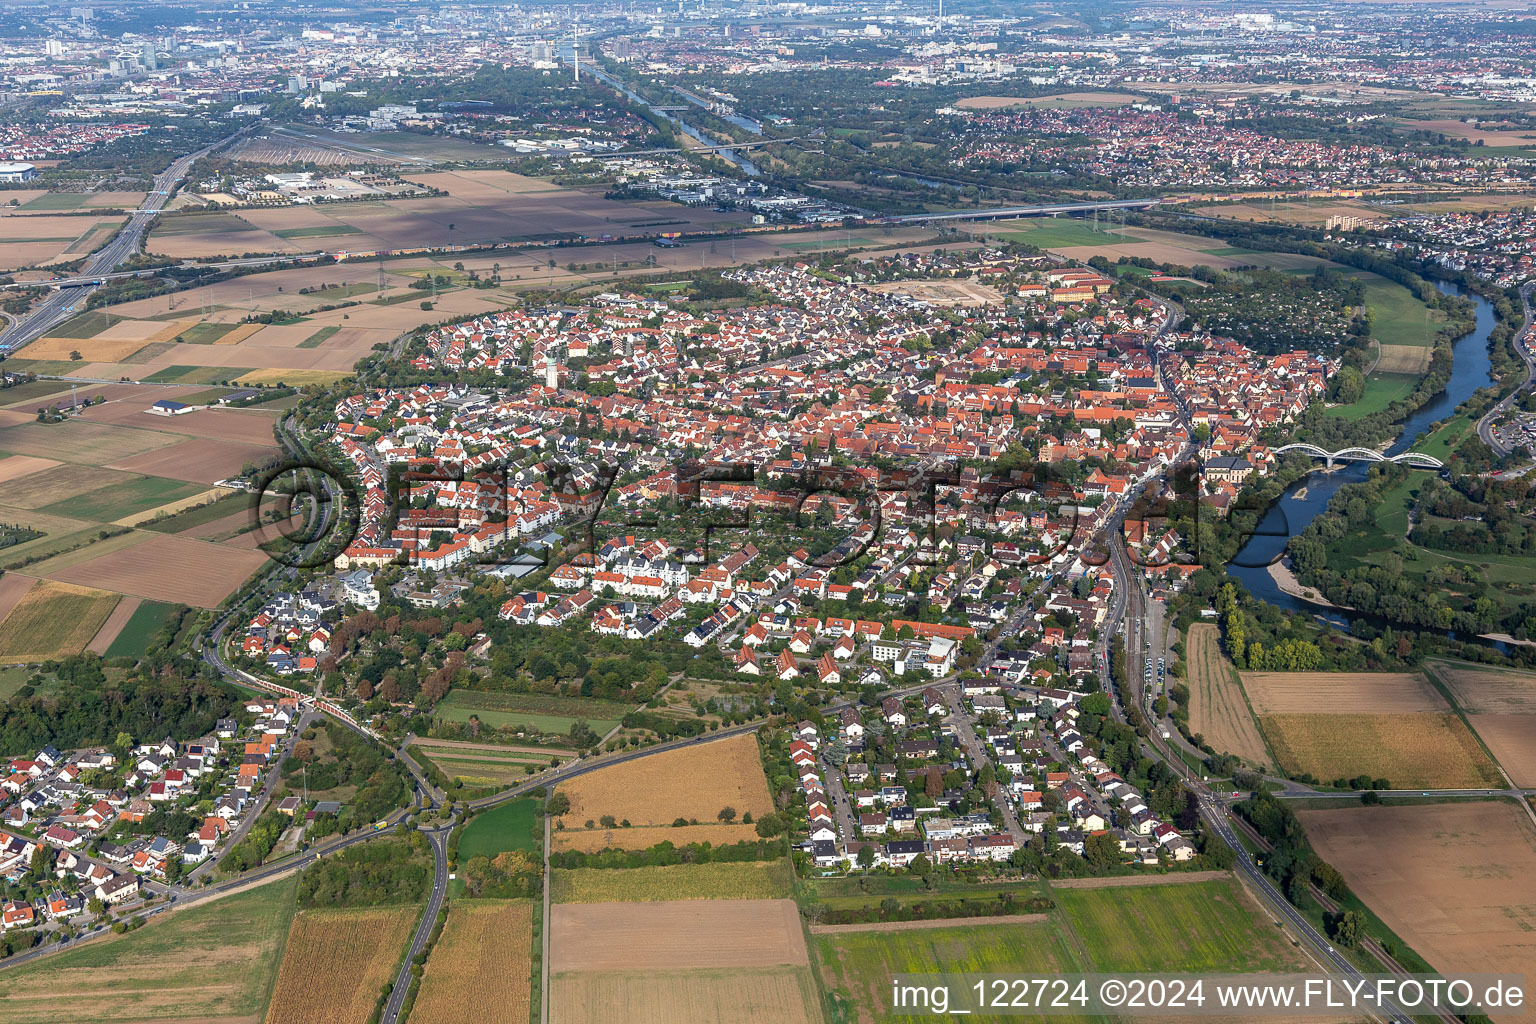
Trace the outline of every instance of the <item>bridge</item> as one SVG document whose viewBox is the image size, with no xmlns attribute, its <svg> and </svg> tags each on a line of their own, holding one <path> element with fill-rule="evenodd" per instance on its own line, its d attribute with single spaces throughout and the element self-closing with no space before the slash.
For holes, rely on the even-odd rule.
<svg viewBox="0 0 1536 1024">
<path fill-rule="evenodd" d="M 880 218 L 879 223 L 902 224 L 918 224 L 943 221 L 1012 219 L 1017 217 L 1067 215 L 1097 211 L 1136 210 L 1147 209 L 1159 205 L 1163 199 L 1116 200 L 1092 202 L 1061 203 L 982 208 L 934 213 L 900 215 Z"/>
<path fill-rule="evenodd" d="M 1417 452 L 1404 452 L 1394 456 L 1386 456 L 1376 450 L 1358 447 L 1350 447 L 1331 452 L 1309 443 L 1294 443 L 1274 449 L 1277 453 L 1300 452 L 1309 456 L 1326 460 L 1327 466 L 1331 469 L 1336 461 L 1392 462 L 1423 469 L 1440 469 L 1444 467 L 1442 460 Z"/>
</svg>

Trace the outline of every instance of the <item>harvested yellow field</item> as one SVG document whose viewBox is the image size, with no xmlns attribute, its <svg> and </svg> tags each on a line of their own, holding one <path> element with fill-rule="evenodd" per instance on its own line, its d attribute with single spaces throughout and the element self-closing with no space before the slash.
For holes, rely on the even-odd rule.
<svg viewBox="0 0 1536 1024">
<path fill-rule="evenodd" d="M 312 384 L 326 385 L 348 376 L 347 372 L 324 370 L 302 369 L 265 369 L 245 374 L 230 383 L 245 386 L 282 384 L 295 387 L 300 387 Z"/>
<path fill-rule="evenodd" d="M 753 824 L 701 824 L 686 827 L 659 826 L 604 829 L 600 828 L 590 829 L 568 828 L 552 832 L 552 850 L 594 853 L 607 849 L 646 850 L 664 841 L 672 842 L 676 846 L 707 842 L 713 845 L 732 844 L 759 838 Z"/>
<path fill-rule="evenodd" d="M 309 910 L 295 914 L 265 1024 L 364 1024 L 372 1015 L 381 986 L 390 981 L 418 912 L 413 906 L 340 910 Z"/>
<path fill-rule="evenodd" d="M 677 1021 L 708 1021 L 714 1024 L 821 1024 L 819 1001 L 809 969 L 802 967 L 769 967 L 720 970 L 572 973 L 551 978 L 551 1024 L 606 1024 L 616 1021 L 656 1024 Z"/>
<path fill-rule="evenodd" d="M 83 360 L 116 362 L 124 360 L 146 346 L 147 342 L 143 340 L 98 338 L 78 339 L 59 337 L 43 337 L 27 346 L 27 358 L 54 360 L 70 360 L 77 351 Z"/>
<path fill-rule="evenodd" d="M 1536 872 L 1536 834 L 1526 814 L 1515 804 L 1502 800 L 1493 802 L 1454 802 L 1405 806 L 1382 806 L 1298 811 L 1298 816 L 1318 854 L 1342 873 L 1353 891 L 1402 939 L 1440 972 L 1529 972 L 1536 961 L 1536 894 L 1529 882 Z M 1518 1014 L 1493 1014 L 1494 1020 L 1514 1020 Z"/>
<path fill-rule="evenodd" d="M 1455 714 L 1261 714 L 1260 725 L 1283 770 L 1292 774 L 1309 773 L 1325 783 L 1361 775 L 1387 779 L 1394 788 L 1478 788 L 1502 783 L 1499 773 L 1465 725 Z"/>
<path fill-rule="evenodd" d="M 1515 785 L 1523 787 L 1536 786 L 1536 672 L 1478 668 L 1436 662 L 1433 671 L 1449 687 L 1458 706 L 1468 714 L 1470 724 Z"/>
<path fill-rule="evenodd" d="M 1449 711 L 1449 707 L 1423 676 L 1417 673 L 1273 672 L 1244 672 L 1240 679 L 1256 714 L 1324 714 L 1333 715 L 1386 713 L 1399 714 L 1419 712 L 1434 713 Z"/>
<path fill-rule="evenodd" d="M 1470 714 L 1536 713 L 1536 672 L 1452 666 L 1438 663 L 1434 667 L 1436 674 L 1447 684 L 1460 708 Z"/>
<path fill-rule="evenodd" d="M 1269 764 L 1269 754 L 1247 702 L 1235 668 L 1220 649 L 1218 627 L 1212 623 L 1196 623 L 1189 627 L 1187 637 L 1188 684 L 1190 691 L 1190 729 L 1218 751 L 1233 754 L 1255 764 L 1265 766 Z"/>
<path fill-rule="evenodd" d="M 95 636 L 118 602 L 120 596 L 91 588 L 46 580 L 41 580 L 26 592 L 0 624 L 0 663 L 36 662 L 80 653 Z"/>
<path fill-rule="evenodd" d="M 808 964 L 808 954 L 796 904 L 791 900 L 731 900 L 617 903 L 561 904 L 551 907 L 551 972 L 707 969 Z"/>
<path fill-rule="evenodd" d="M 1380 345 L 1380 358 L 1375 367 L 1375 372 L 1397 374 L 1421 374 L 1427 370 L 1432 352 L 1431 346 L 1407 345 Z"/>
<path fill-rule="evenodd" d="M 528 1024 L 531 998 L 532 902 L 525 900 L 455 900 L 439 940 L 430 954 L 410 1019 L 417 1024 L 458 1024 L 470 1020 L 496 1024 Z"/>
<path fill-rule="evenodd" d="M 571 799 L 571 811 L 563 818 L 568 826 L 610 815 L 621 821 L 628 819 L 634 825 L 669 825 L 679 818 L 713 821 L 721 809 L 732 806 L 739 816 L 750 812 L 755 818 L 774 810 L 761 764 L 755 735 L 749 734 L 669 751 L 594 772 L 561 785 L 560 790 Z"/>
</svg>

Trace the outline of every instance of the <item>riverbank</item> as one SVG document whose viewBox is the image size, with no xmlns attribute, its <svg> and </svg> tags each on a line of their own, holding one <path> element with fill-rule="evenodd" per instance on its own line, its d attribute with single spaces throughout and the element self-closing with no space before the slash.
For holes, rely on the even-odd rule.
<svg viewBox="0 0 1536 1024">
<path fill-rule="evenodd" d="M 1294 598 L 1322 607 L 1341 610 L 1352 610 L 1347 606 L 1336 605 L 1320 595 L 1314 588 L 1304 586 L 1298 582 L 1286 559 L 1268 566 L 1268 573 L 1280 591 Z"/>
</svg>

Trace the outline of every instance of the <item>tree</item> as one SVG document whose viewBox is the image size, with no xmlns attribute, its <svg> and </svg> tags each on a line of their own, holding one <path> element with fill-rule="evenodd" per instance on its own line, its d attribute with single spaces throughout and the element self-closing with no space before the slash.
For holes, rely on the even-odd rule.
<svg viewBox="0 0 1536 1024">
<path fill-rule="evenodd" d="M 718 812 L 717 819 L 728 824 L 734 821 L 737 816 L 737 812 L 734 807 L 727 805 Z"/>
<path fill-rule="evenodd" d="M 1112 869 L 1121 863 L 1119 844 L 1110 833 L 1099 833 L 1088 837 L 1084 844 L 1084 859 L 1097 871 L 1104 872 Z"/>
<path fill-rule="evenodd" d="M 924 854 L 918 854 L 910 863 L 908 869 L 911 874 L 920 876 L 927 875 L 932 869 L 931 860 Z"/>
<path fill-rule="evenodd" d="M 1353 949 L 1364 936 L 1364 920 L 1362 915 L 1352 910 L 1347 910 L 1329 916 L 1326 923 L 1330 937 L 1338 944 Z"/>
<path fill-rule="evenodd" d="M 856 856 L 856 861 L 860 868 L 867 870 L 872 867 L 875 861 L 875 853 L 873 845 L 866 843 L 861 846 Z"/>
<path fill-rule="evenodd" d="M 548 811 L 551 815 L 560 816 L 569 812 L 571 805 L 570 799 L 566 793 L 558 791 L 549 797 L 548 806 Z"/>
</svg>

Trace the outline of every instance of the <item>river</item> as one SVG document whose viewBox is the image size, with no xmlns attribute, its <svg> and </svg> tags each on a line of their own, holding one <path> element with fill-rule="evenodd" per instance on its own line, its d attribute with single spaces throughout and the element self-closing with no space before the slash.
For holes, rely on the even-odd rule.
<svg viewBox="0 0 1536 1024">
<path fill-rule="evenodd" d="M 1351 614 L 1343 610 L 1323 608 L 1283 592 L 1266 568 L 1284 550 L 1291 537 L 1300 534 L 1323 511 L 1334 494 L 1344 484 L 1364 481 L 1372 462 L 1340 463 L 1333 472 L 1313 472 L 1290 486 L 1260 521 L 1259 534 L 1249 540 L 1226 571 L 1241 581 L 1254 597 L 1283 608 L 1317 615 L 1347 630 Z M 1480 388 L 1493 382 L 1487 340 L 1496 322 L 1493 306 L 1482 297 L 1450 282 L 1435 282 L 1442 294 L 1462 295 L 1475 306 L 1475 327 L 1452 344 L 1452 373 L 1445 389 L 1404 421 L 1400 435 L 1386 451 L 1393 456 L 1407 450 L 1428 432 L 1435 421 L 1445 418 Z"/>
</svg>

